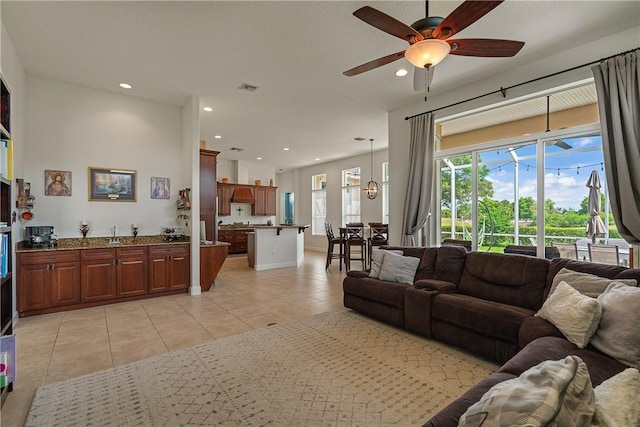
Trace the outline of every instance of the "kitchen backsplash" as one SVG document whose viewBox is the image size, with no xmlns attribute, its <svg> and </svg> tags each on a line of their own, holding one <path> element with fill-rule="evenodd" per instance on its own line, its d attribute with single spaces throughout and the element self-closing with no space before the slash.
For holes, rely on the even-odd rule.
<svg viewBox="0 0 640 427">
<path fill-rule="evenodd" d="M 266 224 L 269 219 L 274 224 L 276 223 L 275 216 L 255 216 L 251 215 L 251 209 L 252 205 L 247 203 L 231 203 L 231 216 L 218 216 L 218 221 L 224 224 L 232 224 L 237 222 L 255 224 Z"/>
</svg>

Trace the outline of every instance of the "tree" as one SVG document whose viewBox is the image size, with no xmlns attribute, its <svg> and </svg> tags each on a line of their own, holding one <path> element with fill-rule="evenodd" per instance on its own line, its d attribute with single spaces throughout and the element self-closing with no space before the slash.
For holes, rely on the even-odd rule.
<svg viewBox="0 0 640 427">
<path fill-rule="evenodd" d="M 470 205 L 472 197 L 471 155 L 464 155 L 449 160 L 456 166 L 466 165 L 468 166 L 455 170 L 456 177 L 455 186 L 456 191 L 455 195 L 458 211 L 458 216 L 464 215 L 466 217 L 470 216 Z M 478 168 L 478 188 L 479 198 L 487 198 L 493 196 L 493 187 L 492 182 L 485 178 L 489 175 L 489 168 L 483 165 Z M 451 209 L 451 171 L 443 161 L 444 168 L 441 175 L 442 183 L 442 189 L 441 198 L 443 207 Z"/>
<path fill-rule="evenodd" d="M 533 220 L 537 217 L 536 204 L 535 200 L 530 196 L 525 197 L 521 197 L 519 200 L 519 217 L 522 219 L 529 219 Z"/>
</svg>

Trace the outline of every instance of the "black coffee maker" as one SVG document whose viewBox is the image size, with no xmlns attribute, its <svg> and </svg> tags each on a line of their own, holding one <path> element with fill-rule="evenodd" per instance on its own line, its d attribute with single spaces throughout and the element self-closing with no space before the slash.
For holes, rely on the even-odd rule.
<svg viewBox="0 0 640 427">
<path fill-rule="evenodd" d="M 25 245 L 28 247 L 34 248 L 53 247 L 57 246 L 57 240 L 54 234 L 54 226 L 26 226 L 24 235 Z"/>
</svg>

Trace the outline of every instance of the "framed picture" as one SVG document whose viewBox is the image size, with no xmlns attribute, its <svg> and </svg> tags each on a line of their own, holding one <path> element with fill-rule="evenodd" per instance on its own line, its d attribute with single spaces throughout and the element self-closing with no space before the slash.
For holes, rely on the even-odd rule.
<svg viewBox="0 0 640 427">
<path fill-rule="evenodd" d="M 111 169 L 89 167 L 89 201 L 119 201 L 136 202 L 136 171 L 131 170 Z"/>
<path fill-rule="evenodd" d="M 71 171 L 45 170 L 45 196 L 71 196 L 72 181 L 71 177 L 72 175 Z"/>
<path fill-rule="evenodd" d="M 170 199 L 170 178 L 155 177 L 151 177 L 151 199 Z"/>
</svg>

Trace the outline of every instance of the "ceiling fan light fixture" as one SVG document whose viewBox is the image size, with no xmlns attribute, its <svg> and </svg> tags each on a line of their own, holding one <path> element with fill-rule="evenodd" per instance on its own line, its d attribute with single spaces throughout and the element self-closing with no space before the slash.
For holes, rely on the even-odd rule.
<svg viewBox="0 0 640 427">
<path fill-rule="evenodd" d="M 440 62 L 450 53 L 451 49 L 450 45 L 445 41 L 437 39 L 426 39 L 413 44 L 408 48 L 407 48 L 404 55 L 409 62 L 416 67 L 422 68 L 426 68 L 434 66 Z"/>
</svg>

